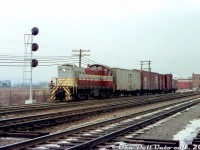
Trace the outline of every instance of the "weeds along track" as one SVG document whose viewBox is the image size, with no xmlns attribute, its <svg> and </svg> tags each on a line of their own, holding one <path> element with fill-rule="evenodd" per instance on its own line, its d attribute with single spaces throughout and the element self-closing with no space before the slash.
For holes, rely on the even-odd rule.
<svg viewBox="0 0 200 150">
<path fill-rule="evenodd" d="M 57 103 L 49 103 L 39 104 L 23 105 L 17 106 L 17 105 L 5 107 L 0 107 L 0 117 L 5 117 L 8 115 L 15 114 L 13 115 L 20 114 L 26 112 L 32 112 L 48 110 L 52 109 L 71 108 L 87 106 L 95 105 L 100 104 L 98 105 L 104 104 L 105 106 L 105 103 L 108 104 L 113 102 L 122 100 L 124 101 L 137 100 L 141 100 L 151 98 L 157 98 L 168 97 L 168 95 L 173 96 L 171 95 L 175 96 L 171 98 L 176 98 L 185 97 L 191 95 L 191 96 L 194 95 L 200 94 L 200 92 L 189 92 L 187 93 L 172 93 L 168 94 L 150 95 L 141 96 L 131 97 L 124 97 L 107 99 L 99 100 L 96 99 L 92 100 L 80 101 L 76 101 Z"/>
<path fill-rule="evenodd" d="M 55 134 L 47 135 L 22 142 L 14 144 L 1 147 L 0 148 L 5 150 L 7 149 L 11 150 L 22 149 L 30 149 L 34 150 L 39 149 L 75 149 L 73 150 L 82 149 L 98 149 L 106 146 L 106 142 L 113 140 L 125 134 L 136 132 L 138 130 L 147 127 L 152 124 L 158 121 L 168 117 L 174 115 L 179 112 L 196 105 L 200 103 L 200 98 L 193 99 L 183 102 L 178 102 L 175 104 L 171 104 L 167 106 L 164 106 L 144 111 L 139 112 L 116 118 L 84 126 L 73 129 L 60 132 Z"/>
</svg>

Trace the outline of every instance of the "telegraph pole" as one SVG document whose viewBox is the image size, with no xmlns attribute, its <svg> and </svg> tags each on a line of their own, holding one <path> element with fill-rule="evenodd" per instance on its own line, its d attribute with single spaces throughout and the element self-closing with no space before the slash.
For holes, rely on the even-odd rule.
<svg viewBox="0 0 200 150">
<path fill-rule="evenodd" d="M 152 85 L 151 81 L 152 83 L 151 78 L 151 67 L 150 66 L 152 61 L 141 61 L 141 71 L 142 71 L 146 69 L 148 72 L 149 70 L 149 78 L 150 82 L 149 89 L 151 90 Z M 143 68 L 144 65 L 148 66 L 146 67 L 148 68 Z"/>
<path fill-rule="evenodd" d="M 79 67 L 81 67 L 81 58 L 84 56 L 91 56 L 88 54 L 82 54 L 85 52 L 90 52 L 90 50 L 85 50 L 79 49 L 81 50 L 72 50 L 72 52 L 78 52 L 78 54 L 72 54 L 75 56 L 79 56 Z"/>
<path fill-rule="evenodd" d="M 152 61 L 141 61 L 141 65 L 140 63 L 141 67 L 141 71 L 146 69 L 147 71 L 151 72 L 151 66 L 150 66 Z M 144 65 L 149 66 L 147 68 L 143 68 Z"/>
</svg>

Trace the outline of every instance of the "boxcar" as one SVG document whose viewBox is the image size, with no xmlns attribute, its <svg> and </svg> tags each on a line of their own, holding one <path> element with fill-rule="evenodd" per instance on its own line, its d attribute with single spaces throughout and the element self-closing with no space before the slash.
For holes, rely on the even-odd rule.
<svg viewBox="0 0 200 150">
<path fill-rule="evenodd" d="M 112 72 L 114 84 L 115 85 L 114 88 L 115 93 L 117 93 L 127 95 L 132 94 L 130 95 L 135 95 L 139 94 L 139 92 L 141 88 L 141 75 L 140 71 L 134 70 L 123 69 L 117 68 L 111 68 Z"/>
<path fill-rule="evenodd" d="M 142 93 L 146 94 L 151 93 L 157 93 L 159 89 L 159 74 L 154 72 L 145 71 L 141 71 L 141 80 L 142 86 L 141 86 L 142 88 L 141 89 Z"/>
<path fill-rule="evenodd" d="M 163 83 L 164 79 L 164 75 L 160 74 L 159 75 L 159 91 L 162 92 L 164 88 L 164 84 Z"/>
<path fill-rule="evenodd" d="M 164 91 L 167 92 L 172 92 L 172 77 L 173 79 L 172 74 L 166 74 L 164 75 L 165 77 L 165 87 Z"/>
<path fill-rule="evenodd" d="M 159 88 L 159 84 L 158 80 L 159 78 L 159 74 L 154 72 L 151 72 L 151 86 L 150 86 L 153 93 L 158 93 Z"/>
<path fill-rule="evenodd" d="M 151 76 L 151 73 L 146 71 L 141 71 L 141 76 L 142 88 L 140 89 L 147 91 L 147 90 L 151 90 L 150 82 L 151 78 L 150 80 Z"/>
</svg>

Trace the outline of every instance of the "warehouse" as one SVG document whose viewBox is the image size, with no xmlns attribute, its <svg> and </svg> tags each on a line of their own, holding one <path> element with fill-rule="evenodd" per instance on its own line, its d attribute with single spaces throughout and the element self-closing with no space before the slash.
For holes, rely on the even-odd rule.
<svg viewBox="0 0 200 150">
<path fill-rule="evenodd" d="M 197 90 L 199 90 L 200 88 L 200 74 L 194 74 L 193 72 L 192 79 L 192 89 Z"/>
<path fill-rule="evenodd" d="M 181 79 L 177 79 L 178 85 L 178 90 L 192 90 L 192 78 L 179 78 Z"/>
</svg>

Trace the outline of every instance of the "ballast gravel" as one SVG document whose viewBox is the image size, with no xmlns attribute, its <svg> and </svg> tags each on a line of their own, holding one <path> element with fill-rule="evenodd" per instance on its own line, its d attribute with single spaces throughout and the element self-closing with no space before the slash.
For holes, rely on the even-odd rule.
<svg viewBox="0 0 200 150">
<path fill-rule="evenodd" d="M 183 130 L 189 123 L 190 125 L 190 121 L 197 119 L 200 119 L 200 104 L 197 105 L 192 107 L 191 108 L 184 111 L 180 113 L 174 117 L 167 121 L 154 127 L 140 135 L 134 137 L 141 138 L 158 139 L 169 140 L 173 140 L 173 136 L 178 133 L 178 132 Z"/>
<path fill-rule="evenodd" d="M 127 109 L 122 109 L 117 111 L 94 116 L 90 117 L 77 121 L 67 123 L 43 129 L 38 131 L 46 132 L 50 132 L 50 134 L 78 127 L 85 126 L 85 125 L 97 122 L 126 115 L 132 113 L 134 113 L 154 108 L 173 103 L 186 100 L 186 98 L 182 98 L 182 99 L 171 101 L 164 102 L 153 104 L 137 107 L 135 107 Z M 138 136 L 138 137 L 145 138 L 149 138 L 168 139 L 172 139 L 174 134 L 183 129 L 189 122 L 192 118 L 196 118 L 196 119 L 200 118 L 200 108 L 198 111 L 199 104 L 198 107 L 195 107 L 191 109 L 187 112 L 183 113 L 180 115 L 169 121 L 165 122 L 165 123 L 150 130 L 145 132 L 145 133 Z M 26 140 L 27 139 L 7 138 L 0 138 L 0 146 L 1 146 L 18 142 Z M 200 97 L 200 96 L 192 96 L 195 98 Z"/>
</svg>

